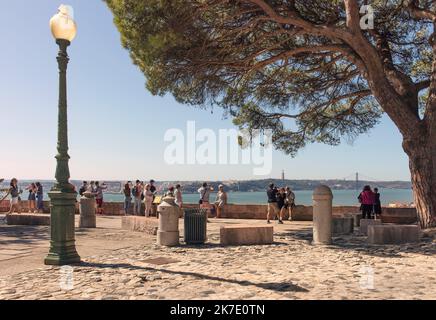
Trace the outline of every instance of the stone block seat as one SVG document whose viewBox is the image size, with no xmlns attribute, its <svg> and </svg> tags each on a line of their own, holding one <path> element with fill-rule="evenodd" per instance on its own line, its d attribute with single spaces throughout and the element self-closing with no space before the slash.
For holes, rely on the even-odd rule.
<svg viewBox="0 0 436 320">
<path fill-rule="evenodd" d="M 413 242 L 420 242 L 421 231 L 419 225 L 407 225 L 385 224 L 380 225 L 368 225 L 368 243 L 373 244 L 399 244 Z"/>
<path fill-rule="evenodd" d="M 220 241 L 221 245 L 248 245 L 269 244 L 273 243 L 273 226 L 267 225 L 249 225 L 240 224 L 236 225 L 229 225 L 221 226 L 220 231 Z"/>
<path fill-rule="evenodd" d="M 357 212 L 355 213 L 348 213 L 344 214 L 344 217 L 352 217 L 354 221 L 354 226 L 356 227 L 360 227 L 360 221 L 362 218 L 362 213 L 357 213 Z"/>
<path fill-rule="evenodd" d="M 27 213 L 13 213 L 11 214 L 7 214 L 6 217 L 6 221 L 7 225 L 42 225 L 49 226 L 50 224 L 50 216 L 49 214 Z"/>
<path fill-rule="evenodd" d="M 335 234 L 348 234 L 353 233 L 354 229 L 354 218 L 352 217 L 333 217 L 332 222 L 332 233 Z"/>
<path fill-rule="evenodd" d="M 379 219 L 375 220 L 376 219 L 361 219 L 360 222 L 360 228 L 359 230 L 361 234 L 367 235 L 368 230 L 368 226 L 371 225 L 381 225 L 382 223 L 383 222 Z"/>
<path fill-rule="evenodd" d="M 133 231 L 142 232 L 153 235 L 157 234 L 159 220 L 155 217 L 135 216 L 123 216 L 121 219 L 121 228 L 125 230 Z"/>
</svg>

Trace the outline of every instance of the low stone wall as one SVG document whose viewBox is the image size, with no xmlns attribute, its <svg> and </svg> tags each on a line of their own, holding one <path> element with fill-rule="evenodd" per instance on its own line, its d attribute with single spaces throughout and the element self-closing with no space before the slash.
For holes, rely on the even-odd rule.
<svg viewBox="0 0 436 320">
<path fill-rule="evenodd" d="M 266 219 L 267 209 L 267 204 L 228 204 L 225 209 L 222 215 L 223 218 L 254 219 Z M 382 210 L 382 223 L 414 224 L 417 221 L 416 208 L 396 208 L 384 207 Z M 312 221 L 312 206 L 297 205 L 293 210 L 292 219 L 296 221 Z M 105 202 L 103 206 L 105 216 L 106 215 L 124 215 L 123 203 L 117 202 Z M 333 206 L 333 215 L 340 217 L 350 213 L 359 213 L 359 206 Z M 3 201 L 0 206 L 0 212 L 7 212 L 9 209 L 9 201 Z M 44 201 L 44 212 L 49 214 L 49 201 Z M 28 208 L 27 201 L 22 201 L 23 212 L 27 212 Z M 184 204 L 184 208 L 197 208 L 198 204 Z M 132 213 L 133 203 L 132 205 L 128 213 Z M 286 214 L 284 219 L 288 219 L 288 214 Z M 79 213 L 77 202 L 77 213 Z M 157 208 L 154 205 L 154 210 Z"/>
<path fill-rule="evenodd" d="M 38 225 L 42 225 L 49 226 L 50 224 L 50 216 L 46 214 L 26 214 L 22 213 L 24 214 L 10 214 L 6 215 L 6 223 L 9 225 L 31 225 L 33 226 Z"/>
</svg>

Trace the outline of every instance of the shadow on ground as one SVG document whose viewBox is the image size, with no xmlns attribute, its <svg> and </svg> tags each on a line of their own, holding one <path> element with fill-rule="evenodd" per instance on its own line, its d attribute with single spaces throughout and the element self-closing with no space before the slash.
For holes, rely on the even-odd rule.
<svg viewBox="0 0 436 320">
<path fill-rule="evenodd" d="M 432 238 L 422 238 L 420 242 L 416 243 L 408 243 L 396 245 L 373 245 L 366 242 L 367 237 L 354 230 L 354 233 L 349 235 L 339 235 L 333 236 L 333 243 L 325 248 L 336 250 L 353 250 L 361 252 L 368 255 L 387 258 L 394 258 L 402 257 L 402 254 L 407 253 L 415 253 L 430 256 L 436 255 L 436 246 L 432 242 Z M 305 241 L 310 246 L 313 238 L 312 232 L 312 228 L 305 228 L 296 231 L 280 232 L 275 233 L 275 236 L 281 238 L 289 238 L 300 241 Z"/>
<path fill-rule="evenodd" d="M 243 286 L 255 286 L 263 289 L 280 292 L 310 292 L 307 289 L 289 282 L 276 282 L 257 283 L 249 281 L 229 279 L 192 272 L 170 270 L 161 268 L 157 269 L 152 267 L 146 267 L 136 266 L 129 264 L 124 263 L 120 264 L 113 264 L 93 263 L 83 262 L 78 265 L 82 267 L 97 268 L 108 268 L 112 269 L 119 268 L 123 268 L 131 270 L 137 270 L 152 271 L 161 272 L 169 274 L 187 276 L 202 280 L 224 282 L 235 284 Z M 144 276 L 143 281 L 146 281 Z"/>
</svg>

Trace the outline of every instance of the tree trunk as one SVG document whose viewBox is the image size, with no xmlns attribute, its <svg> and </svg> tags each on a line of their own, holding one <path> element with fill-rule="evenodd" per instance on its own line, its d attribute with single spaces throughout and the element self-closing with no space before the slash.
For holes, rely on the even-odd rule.
<svg viewBox="0 0 436 320">
<path fill-rule="evenodd" d="M 436 227 L 436 144 L 436 140 L 431 138 L 429 135 L 422 134 L 412 139 L 403 141 L 403 149 L 409 157 L 409 164 L 414 195 L 414 204 L 415 202 L 419 223 L 423 229 L 432 227 Z"/>
</svg>

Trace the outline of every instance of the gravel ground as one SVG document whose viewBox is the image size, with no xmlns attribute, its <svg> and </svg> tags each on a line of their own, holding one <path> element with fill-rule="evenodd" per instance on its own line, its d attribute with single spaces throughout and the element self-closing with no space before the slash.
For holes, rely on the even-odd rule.
<svg viewBox="0 0 436 320">
<path fill-rule="evenodd" d="M 24 272 L 0 277 L 0 299 L 436 299 L 436 241 L 429 237 L 423 238 L 420 243 L 400 245 L 380 246 L 365 244 L 365 237 L 356 233 L 334 238 L 334 244 L 329 246 L 311 246 L 311 223 L 288 222 L 283 226 L 275 226 L 275 244 L 269 245 L 220 247 L 218 231 L 220 223 L 210 223 L 209 244 L 201 246 L 158 247 L 155 243 L 155 237 L 144 238 L 140 244 L 114 250 L 109 253 L 85 257 L 80 265 L 61 267 L 45 266 Z M 259 221 L 250 223 L 265 223 Z"/>
</svg>

